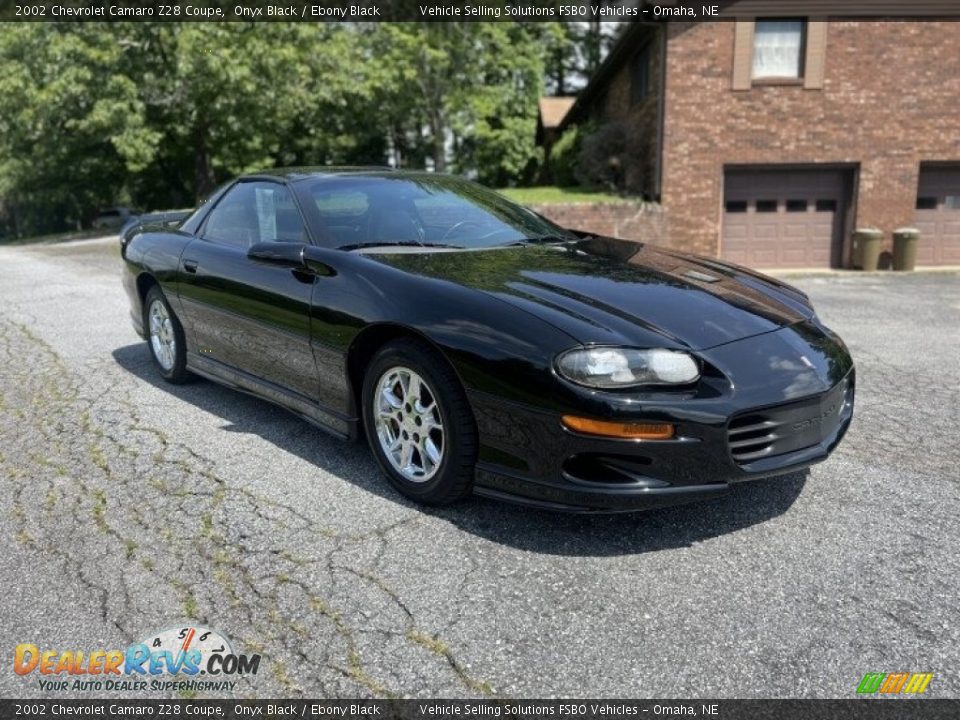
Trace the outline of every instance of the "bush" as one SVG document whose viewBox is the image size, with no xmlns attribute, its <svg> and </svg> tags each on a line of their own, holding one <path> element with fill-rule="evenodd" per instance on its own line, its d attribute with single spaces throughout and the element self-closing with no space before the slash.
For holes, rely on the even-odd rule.
<svg viewBox="0 0 960 720">
<path fill-rule="evenodd" d="M 624 191 L 625 177 L 625 157 L 627 146 L 627 135 L 625 125 L 619 122 L 605 124 L 592 133 L 584 137 L 581 141 L 574 173 L 576 180 L 584 186 L 594 188 L 603 188 L 616 191 Z"/>
<path fill-rule="evenodd" d="M 575 173 L 582 138 L 587 127 L 570 126 L 553 146 L 548 160 L 551 180 L 555 184 L 561 186 L 572 186 L 577 184 Z"/>
</svg>

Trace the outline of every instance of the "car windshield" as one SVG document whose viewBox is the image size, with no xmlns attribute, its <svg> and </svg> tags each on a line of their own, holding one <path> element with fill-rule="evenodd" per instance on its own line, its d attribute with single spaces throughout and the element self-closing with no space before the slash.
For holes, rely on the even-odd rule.
<svg viewBox="0 0 960 720">
<path fill-rule="evenodd" d="M 304 211 L 315 237 L 325 246 L 346 249 L 398 245 L 476 249 L 530 242 L 573 240 L 575 236 L 536 214 L 475 183 L 459 178 L 432 174 L 402 175 L 365 175 L 311 178 L 295 185 Z"/>
</svg>

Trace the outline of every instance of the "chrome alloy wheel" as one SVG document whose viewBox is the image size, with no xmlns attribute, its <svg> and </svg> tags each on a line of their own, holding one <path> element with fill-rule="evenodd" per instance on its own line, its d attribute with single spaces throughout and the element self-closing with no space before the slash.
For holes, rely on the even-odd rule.
<svg viewBox="0 0 960 720">
<path fill-rule="evenodd" d="M 174 366 L 176 354 L 176 340 L 171 317 L 164 303 L 159 300 L 154 300 L 149 307 L 148 316 L 150 342 L 155 357 L 163 370 L 170 371 Z"/>
<path fill-rule="evenodd" d="M 389 369 L 380 376 L 374 398 L 374 412 L 377 435 L 382 449 L 394 468 L 408 481 L 420 483 L 430 480 L 436 473 L 443 459 L 445 450 L 445 439 L 442 415 L 434 392 L 420 375 L 407 367 L 398 366 Z"/>
</svg>

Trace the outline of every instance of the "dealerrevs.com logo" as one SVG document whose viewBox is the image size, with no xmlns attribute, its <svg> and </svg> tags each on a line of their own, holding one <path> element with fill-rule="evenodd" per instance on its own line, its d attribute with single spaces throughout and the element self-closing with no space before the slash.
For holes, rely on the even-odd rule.
<svg viewBox="0 0 960 720">
<path fill-rule="evenodd" d="M 91 651 L 43 649 L 32 643 L 22 643 L 15 647 L 13 670 L 19 676 L 35 676 L 42 691 L 115 691 L 128 692 L 151 691 L 233 691 L 237 677 L 257 674 L 261 656 L 235 653 L 228 638 L 215 630 L 196 626 L 164 629 L 123 650 L 96 649 Z"/>
<path fill-rule="evenodd" d="M 933 677 L 933 673 L 916 673 L 899 672 L 895 673 L 866 673 L 857 688 L 857 694 L 915 695 L 924 694 Z"/>
</svg>

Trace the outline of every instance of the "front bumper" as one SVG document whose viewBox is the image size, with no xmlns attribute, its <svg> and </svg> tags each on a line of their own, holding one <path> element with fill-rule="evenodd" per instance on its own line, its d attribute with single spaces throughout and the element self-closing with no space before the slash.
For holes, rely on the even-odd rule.
<svg viewBox="0 0 960 720">
<path fill-rule="evenodd" d="M 603 416 L 595 405 L 588 410 L 592 416 L 674 423 L 677 435 L 672 439 L 660 441 L 607 439 L 577 434 L 561 426 L 560 414 L 477 392 L 469 393 L 481 435 L 481 450 L 476 472 L 476 494 L 550 509 L 577 512 L 623 512 L 643 510 L 712 498 L 726 493 L 734 483 L 795 472 L 827 458 L 846 433 L 852 419 L 855 393 L 855 370 L 844 345 L 833 334 L 823 334 L 812 346 L 791 328 L 727 345 L 700 354 L 730 380 L 729 390 L 713 397 L 644 404 L 635 402 L 628 408 L 609 406 Z"/>
</svg>

